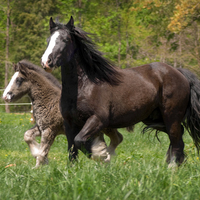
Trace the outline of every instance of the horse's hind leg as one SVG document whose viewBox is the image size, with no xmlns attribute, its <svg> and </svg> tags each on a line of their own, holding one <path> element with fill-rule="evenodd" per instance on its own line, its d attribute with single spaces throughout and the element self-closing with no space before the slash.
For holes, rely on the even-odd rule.
<svg viewBox="0 0 200 200">
<path fill-rule="evenodd" d="M 184 134 L 184 129 L 182 125 L 174 123 L 171 127 L 171 131 L 170 129 L 169 134 L 170 143 L 169 148 L 167 152 L 167 158 L 166 160 L 170 167 L 174 166 L 174 164 L 176 164 L 180 165 L 184 160 L 184 143 L 182 138 L 183 132 Z"/>
<path fill-rule="evenodd" d="M 45 129 L 42 133 L 41 136 L 40 151 L 36 159 L 36 166 L 34 167 L 37 167 L 42 164 L 48 164 L 48 158 L 47 158 L 50 148 L 53 143 L 56 136 L 56 134 L 49 128 Z"/>
<path fill-rule="evenodd" d="M 122 134 L 117 131 L 117 129 L 106 128 L 106 129 L 103 130 L 103 131 L 110 139 L 110 143 L 107 149 L 107 151 L 108 151 L 110 155 L 116 155 L 115 150 L 119 144 L 123 141 L 123 137 Z"/>
<path fill-rule="evenodd" d="M 34 157 L 36 158 L 38 155 L 40 150 L 40 146 L 38 142 L 34 139 L 37 137 L 42 135 L 41 134 L 39 130 L 37 125 L 35 125 L 35 126 L 25 132 L 24 137 L 25 142 L 27 143 L 30 149 L 31 153 L 33 156 Z"/>
</svg>

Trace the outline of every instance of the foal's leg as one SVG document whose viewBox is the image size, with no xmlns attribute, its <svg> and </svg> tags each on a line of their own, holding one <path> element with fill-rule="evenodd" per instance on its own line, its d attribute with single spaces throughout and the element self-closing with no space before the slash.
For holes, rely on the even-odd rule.
<svg viewBox="0 0 200 200">
<path fill-rule="evenodd" d="M 56 136 L 56 133 L 54 132 L 49 128 L 48 128 L 43 131 L 42 132 L 41 137 L 40 150 L 38 156 L 36 158 L 36 166 L 34 167 L 37 167 L 42 164 L 48 164 L 48 158 L 47 158 L 50 148 L 53 143 Z"/>
<path fill-rule="evenodd" d="M 108 151 L 110 155 L 116 155 L 115 150 L 119 144 L 123 141 L 123 137 L 122 134 L 117 131 L 117 129 L 106 128 L 106 129 L 103 130 L 103 131 L 110 139 L 110 143 L 107 149 L 107 151 Z"/>
<path fill-rule="evenodd" d="M 25 132 L 24 137 L 25 142 L 27 143 L 30 149 L 31 153 L 33 156 L 34 157 L 36 158 L 38 156 L 40 149 L 40 144 L 34 139 L 38 136 L 41 136 L 41 134 L 39 130 L 37 125 L 35 125 L 35 126 Z"/>
</svg>

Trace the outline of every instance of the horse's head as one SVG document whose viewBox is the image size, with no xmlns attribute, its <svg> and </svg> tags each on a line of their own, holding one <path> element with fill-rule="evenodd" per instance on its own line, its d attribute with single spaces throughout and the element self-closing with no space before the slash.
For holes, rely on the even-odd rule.
<svg viewBox="0 0 200 200">
<path fill-rule="evenodd" d="M 10 102 L 15 101 L 19 99 L 28 92 L 30 87 L 28 87 L 28 84 L 29 80 L 27 76 L 27 70 L 25 66 L 19 62 L 19 63 L 14 65 L 14 68 L 15 72 L 10 81 L 3 94 L 3 98 L 6 102 Z"/>
<path fill-rule="evenodd" d="M 70 59 L 72 54 L 74 53 L 75 47 L 74 48 L 72 37 L 70 33 L 73 31 L 74 25 L 74 21 L 72 16 L 70 20 L 67 24 L 54 23 L 53 19 L 51 17 L 50 20 L 50 36 L 47 40 L 48 44 L 47 48 L 41 59 L 41 63 L 44 69 L 48 71 L 52 71 L 53 68 L 61 66 L 62 64 Z"/>
</svg>

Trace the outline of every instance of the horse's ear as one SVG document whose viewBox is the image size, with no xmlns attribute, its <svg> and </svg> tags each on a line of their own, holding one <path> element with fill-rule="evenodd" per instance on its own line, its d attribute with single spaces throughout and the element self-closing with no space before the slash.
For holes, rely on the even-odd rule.
<svg viewBox="0 0 200 200">
<path fill-rule="evenodd" d="M 72 16 L 71 17 L 69 21 L 66 25 L 70 30 L 74 28 L 74 20 Z"/>
<path fill-rule="evenodd" d="M 49 24 L 50 30 L 51 31 L 54 27 L 55 29 L 56 25 L 53 20 L 51 16 Z"/>
</svg>

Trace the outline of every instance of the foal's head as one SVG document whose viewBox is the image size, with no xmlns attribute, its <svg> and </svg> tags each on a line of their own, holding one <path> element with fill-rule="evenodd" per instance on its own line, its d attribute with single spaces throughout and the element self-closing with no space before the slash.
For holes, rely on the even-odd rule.
<svg viewBox="0 0 200 200">
<path fill-rule="evenodd" d="M 27 93 L 29 92 L 30 88 L 30 81 L 27 77 L 28 72 L 26 66 L 25 66 L 19 62 L 20 63 L 15 64 L 14 67 L 15 72 L 10 81 L 3 94 L 3 99 L 8 102 L 10 102 L 15 101 L 19 99 Z"/>
</svg>

